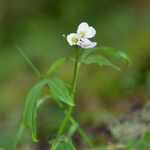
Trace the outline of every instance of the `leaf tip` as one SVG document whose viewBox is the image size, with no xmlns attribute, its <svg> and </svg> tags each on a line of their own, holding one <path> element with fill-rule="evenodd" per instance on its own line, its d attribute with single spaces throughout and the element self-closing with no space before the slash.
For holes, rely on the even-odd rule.
<svg viewBox="0 0 150 150">
<path fill-rule="evenodd" d="M 36 137 L 32 137 L 32 140 L 37 143 L 38 142 L 39 142 Z"/>
<path fill-rule="evenodd" d="M 69 104 L 73 107 L 76 105 L 73 103 Z"/>
<path fill-rule="evenodd" d="M 71 99 L 70 102 L 68 104 L 73 107 L 76 105 L 74 103 Z"/>
</svg>

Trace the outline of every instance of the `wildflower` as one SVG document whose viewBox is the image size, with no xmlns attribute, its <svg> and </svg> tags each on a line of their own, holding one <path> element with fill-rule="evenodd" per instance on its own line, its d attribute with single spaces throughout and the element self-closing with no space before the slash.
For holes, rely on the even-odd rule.
<svg viewBox="0 0 150 150">
<path fill-rule="evenodd" d="M 96 31 L 93 27 L 88 25 L 88 24 L 84 22 L 82 23 L 78 26 L 77 33 L 72 33 L 68 35 L 67 36 L 67 40 L 70 46 L 71 44 L 71 46 L 75 45 L 79 46 L 85 49 L 92 48 L 96 46 L 98 44 L 95 42 L 93 42 L 88 39 L 89 38 L 91 38 L 95 36 L 96 32 Z"/>
<path fill-rule="evenodd" d="M 77 33 L 81 36 L 79 37 L 86 38 L 91 38 L 95 36 L 96 32 L 96 31 L 93 27 L 88 25 L 88 24 L 84 22 L 82 23 L 78 26 Z"/>
<path fill-rule="evenodd" d="M 79 45 L 80 41 L 80 36 L 79 35 L 75 33 L 70 33 L 72 34 L 67 35 L 67 39 L 68 43 L 72 46 L 75 45 Z"/>
</svg>

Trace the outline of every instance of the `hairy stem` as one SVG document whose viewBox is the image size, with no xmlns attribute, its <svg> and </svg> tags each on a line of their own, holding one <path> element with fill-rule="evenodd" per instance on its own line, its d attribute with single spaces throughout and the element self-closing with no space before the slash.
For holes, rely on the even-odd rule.
<svg viewBox="0 0 150 150">
<path fill-rule="evenodd" d="M 76 87 L 78 75 L 79 70 L 80 66 L 79 59 L 79 51 L 78 48 L 75 52 L 76 55 L 75 60 L 74 72 L 72 86 L 71 96 L 74 101 Z M 64 131 L 66 127 L 70 117 L 71 117 L 71 115 L 73 111 L 73 107 L 71 105 L 68 110 L 65 118 L 57 133 L 57 136 L 60 136 Z"/>
</svg>

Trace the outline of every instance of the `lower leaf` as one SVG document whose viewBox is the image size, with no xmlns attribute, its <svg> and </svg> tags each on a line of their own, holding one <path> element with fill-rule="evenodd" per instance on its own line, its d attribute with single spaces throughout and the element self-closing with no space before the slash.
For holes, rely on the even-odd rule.
<svg viewBox="0 0 150 150">
<path fill-rule="evenodd" d="M 45 80 L 43 80 L 38 83 L 30 90 L 25 99 L 25 105 L 24 109 L 23 116 L 24 123 L 27 128 L 30 132 L 32 136 L 32 138 L 35 142 L 37 141 L 36 134 L 36 125 L 35 121 L 36 123 L 37 107 L 37 100 L 38 100 L 43 88 L 48 81 L 46 78 Z"/>
</svg>

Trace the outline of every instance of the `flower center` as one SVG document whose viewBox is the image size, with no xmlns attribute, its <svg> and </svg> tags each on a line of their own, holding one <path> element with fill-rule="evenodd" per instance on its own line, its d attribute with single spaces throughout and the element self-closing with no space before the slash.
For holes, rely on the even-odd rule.
<svg viewBox="0 0 150 150">
<path fill-rule="evenodd" d="M 79 40 L 80 39 L 76 37 L 72 37 L 72 41 L 73 43 L 77 43 Z"/>
<path fill-rule="evenodd" d="M 85 32 L 81 31 L 80 33 L 80 37 L 85 38 Z"/>
</svg>

